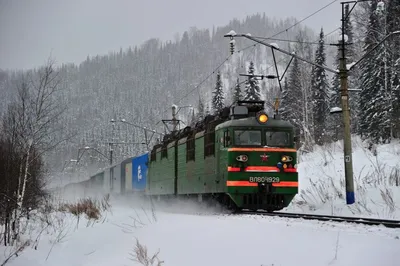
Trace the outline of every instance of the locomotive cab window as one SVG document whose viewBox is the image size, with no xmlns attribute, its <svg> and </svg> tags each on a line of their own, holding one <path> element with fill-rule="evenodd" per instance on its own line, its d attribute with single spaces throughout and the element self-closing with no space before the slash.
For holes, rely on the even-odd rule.
<svg viewBox="0 0 400 266">
<path fill-rule="evenodd" d="M 262 141 L 261 132 L 260 130 L 235 130 L 234 133 L 234 144 L 240 146 L 260 146 L 262 145 Z"/>
<path fill-rule="evenodd" d="M 224 147 L 229 147 L 231 144 L 231 139 L 229 130 L 225 130 L 223 134 L 223 143 Z"/>
<path fill-rule="evenodd" d="M 266 131 L 266 144 L 267 146 L 271 146 L 286 147 L 291 145 L 290 137 L 290 133 L 289 132 L 279 131 Z"/>
</svg>

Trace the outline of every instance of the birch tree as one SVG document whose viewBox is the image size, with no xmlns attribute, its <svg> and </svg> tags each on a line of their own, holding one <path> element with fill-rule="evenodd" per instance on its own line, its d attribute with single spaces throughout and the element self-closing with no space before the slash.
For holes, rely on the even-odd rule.
<svg viewBox="0 0 400 266">
<path fill-rule="evenodd" d="M 59 74 L 55 70 L 53 61 L 49 60 L 45 66 L 35 71 L 31 71 L 23 75 L 17 87 L 17 92 L 15 101 L 10 105 L 3 124 L 3 136 L 9 143 L 13 150 L 17 151 L 16 160 L 12 161 L 12 168 L 18 169 L 17 174 L 6 177 L 8 178 L 16 181 L 12 199 L 15 203 L 12 208 L 11 223 L 12 237 L 11 244 L 19 238 L 20 232 L 20 222 L 28 206 L 29 196 L 28 189 L 35 176 L 33 171 L 42 170 L 43 167 L 36 168 L 32 166 L 42 166 L 41 157 L 47 152 L 53 149 L 65 139 L 62 133 L 63 125 L 60 123 L 61 117 L 65 110 L 57 98 L 58 88 L 60 80 Z"/>
</svg>

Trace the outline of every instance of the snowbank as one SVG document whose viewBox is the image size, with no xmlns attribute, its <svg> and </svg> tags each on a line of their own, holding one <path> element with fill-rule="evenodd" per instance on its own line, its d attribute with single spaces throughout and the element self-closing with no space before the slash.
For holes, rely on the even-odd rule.
<svg viewBox="0 0 400 266">
<path fill-rule="evenodd" d="M 300 192 L 290 206 L 283 211 L 353 216 L 370 217 L 393 219 L 400 219 L 400 143 L 396 141 L 389 144 L 381 145 L 374 147 L 371 151 L 367 149 L 366 144 L 362 142 L 360 138 L 353 136 L 353 163 L 356 203 L 353 205 L 346 205 L 345 194 L 345 183 L 343 149 L 343 145 L 341 141 L 320 147 L 316 147 L 312 153 L 306 154 L 300 154 L 300 162 L 298 167 L 300 183 Z"/>
</svg>

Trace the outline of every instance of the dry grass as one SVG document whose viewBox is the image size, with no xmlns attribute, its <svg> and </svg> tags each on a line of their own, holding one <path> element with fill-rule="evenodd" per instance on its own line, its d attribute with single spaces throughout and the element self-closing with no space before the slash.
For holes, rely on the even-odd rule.
<svg viewBox="0 0 400 266">
<path fill-rule="evenodd" d="M 140 263 L 141 265 L 146 266 L 160 266 L 165 262 L 160 260 L 158 257 L 160 251 L 157 252 L 151 256 L 149 256 L 148 252 L 147 247 L 141 244 L 137 238 L 136 240 L 136 244 L 133 253 L 131 253 L 132 259 L 133 260 Z"/>
<path fill-rule="evenodd" d="M 64 212 L 68 212 L 78 217 L 83 214 L 86 214 L 86 218 L 94 220 L 99 220 L 101 216 L 101 213 L 110 209 L 111 207 L 109 200 L 110 199 L 109 195 L 106 195 L 103 199 L 99 200 L 94 199 L 90 198 L 80 199 L 78 202 L 74 203 L 65 203 L 60 205 L 59 211 Z"/>
<path fill-rule="evenodd" d="M 14 250 L 9 254 L 3 262 L 1 262 L 0 266 L 5 266 L 11 260 L 15 257 L 18 257 L 20 253 L 22 253 L 24 249 L 30 245 L 30 240 L 23 242 L 16 245 Z"/>
<path fill-rule="evenodd" d="M 358 174 L 354 173 L 354 181 L 357 194 L 357 203 L 347 208 L 354 214 L 374 214 L 383 215 L 384 210 L 386 216 L 393 216 L 398 208 L 393 196 L 393 192 L 390 187 L 396 186 L 400 186 L 400 164 L 393 166 L 388 163 L 386 159 L 388 155 L 384 154 L 378 156 L 378 150 L 370 152 L 362 141 L 354 141 L 354 148 L 362 148 L 368 161 Z M 333 155 L 340 150 L 341 142 L 324 145 L 323 149 L 317 151 L 323 160 L 315 162 L 315 167 L 321 168 L 321 177 L 315 181 L 310 180 L 310 186 L 300 191 L 299 196 L 292 202 L 301 208 L 308 207 L 312 212 L 324 205 L 331 204 L 332 214 L 336 208 L 333 201 L 344 200 L 345 196 L 343 192 L 345 188 L 344 178 L 339 179 L 331 173 L 341 172 L 343 169 L 335 169 L 336 165 L 330 165 L 330 168 L 325 168 L 335 159 Z M 370 198 L 369 194 L 375 190 L 380 191 L 380 197 L 383 202 L 380 202 L 379 195 L 376 199 Z M 387 151 L 396 155 L 399 151 Z M 371 208 L 374 206 L 378 208 Z"/>
</svg>

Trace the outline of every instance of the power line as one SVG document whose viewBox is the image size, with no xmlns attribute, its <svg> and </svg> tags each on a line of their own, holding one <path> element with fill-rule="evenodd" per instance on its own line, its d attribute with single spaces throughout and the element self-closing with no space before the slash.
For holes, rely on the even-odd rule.
<svg viewBox="0 0 400 266">
<path fill-rule="evenodd" d="M 282 33 L 286 32 L 290 29 L 298 25 L 306 20 L 311 17 L 320 12 L 334 3 L 338 1 L 339 0 L 333 0 L 333 1 L 324 6 L 312 13 L 306 17 L 287 28 L 267 38 L 273 38 Z M 208 75 L 196 86 L 177 101 L 175 102 L 178 103 L 181 101 L 196 90 L 214 74 L 225 62 L 229 60 L 232 55 L 230 55 L 221 63 Z M 259 44 L 254 44 L 237 51 L 238 53 L 243 51 L 251 47 L 255 47 Z M 282 59 L 280 62 L 283 61 Z M 271 67 L 267 68 L 268 69 Z M 166 111 L 168 110 L 167 108 Z"/>
<path fill-rule="evenodd" d="M 338 1 L 339 0 L 333 0 L 333 1 L 324 6 L 307 16 L 301 20 L 297 22 L 291 26 L 269 37 L 260 37 L 266 39 L 271 39 L 285 32 L 287 33 L 289 29 L 290 29 L 298 25 L 316 14 L 320 12 L 331 5 Z"/>
<path fill-rule="evenodd" d="M 200 87 L 203 83 L 207 81 L 209 77 L 213 75 L 225 62 L 229 60 L 232 55 L 230 55 L 221 63 L 208 75 L 196 86 L 182 97 L 176 102 L 178 103 L 189 95 Z M 256 46 L 256 44 L 252 44 L 242 49 L 237 51 L 237 53 L 243 52 L 243 51 L 255 46 Z"/>
<path fill-rule="evenodd" d="M 330 35 L 334 33 L 340 29 L 340 27 L 339 27 L 335 29 L 330 32 L 323 37 L 325 38 Z M 286 60 L 286 58 L 284 58 L 282 59 L 275 64 L 279 65 L 277 64 L 284 62 L 282 61 Z M 265 69 L 265 70 L 269 70 L 271 68 L 275 66 L 274 64 L 272 65 L 268 65 L 270 66 Z"/>
<path fill-rule="evenodd" d="M 268 38 L 271 38 L 276 37 L 276 36 L 288 31 L 290 29 L 294 27 L 311 17 L 320 12 L 334 3 L 338 1 L 339 0 L 335 0 L 322 7 L 316 11 L 299 21 L 288 28 L 277 33 L 270 37 Z"/>
<path fill-rule="evenodd" d="M 340 29 L 340 27 L 337 28 L 331 31 L 325 35 L 324 34 L 324 38 L 325 38 L 330 35 L 334 33 Z M 268 66 L 265 70 L 266 71 L 272 68 L 273 67 L 275 67 L 275 64 L 272 64 Z M 286 60 L 286 58 L 284 58 L 280 60 L 276 63 L 278 65 L 279 64 Z M 246 80 L 239 82 L 239 86 L 240 85 L 246 82 Z M 254 37 L 257 38 L 259 37 Z"/>
<path fill-rule="evenodd" d="M 262 37 L 256 36 L 252 36 L 255 38 L 265 40 L 271 40 L 287 42 L 295 43 L 304 44 L 319 45 L 321 43 L 317 42 L 313 42 L 301 41 L 285 39 L 273 38 Z M 326 45 L 331 45 L 329 44 L 323 44 Z"/>
</svg>

